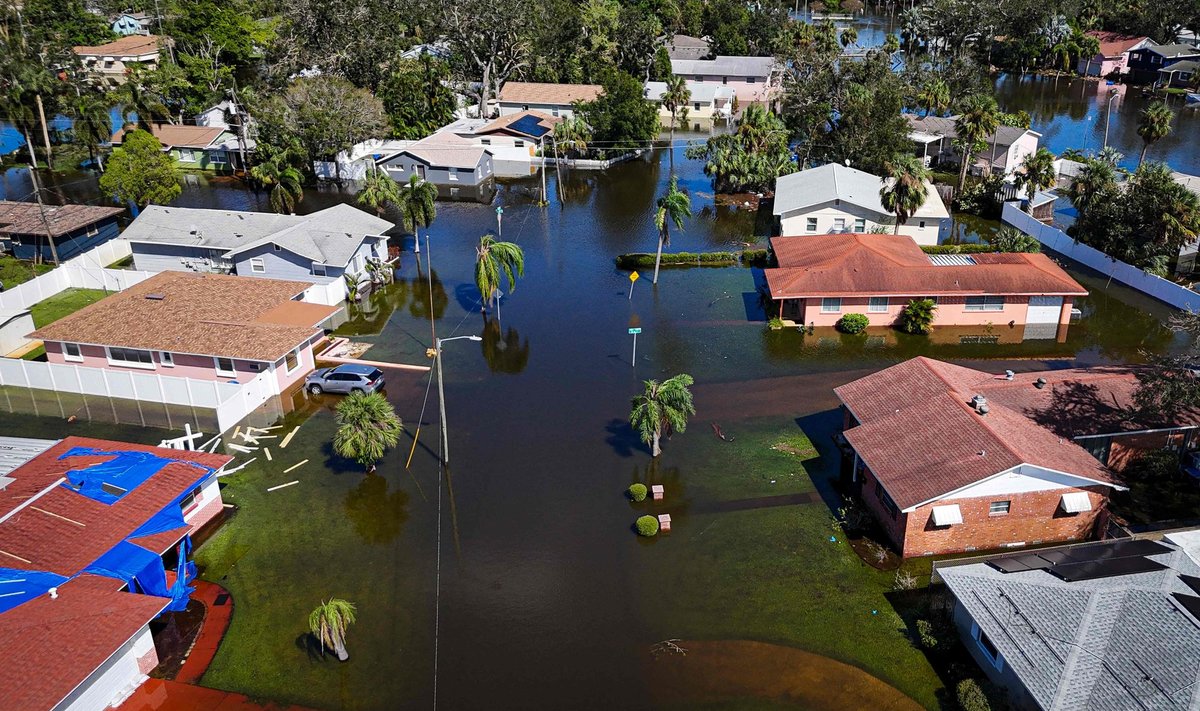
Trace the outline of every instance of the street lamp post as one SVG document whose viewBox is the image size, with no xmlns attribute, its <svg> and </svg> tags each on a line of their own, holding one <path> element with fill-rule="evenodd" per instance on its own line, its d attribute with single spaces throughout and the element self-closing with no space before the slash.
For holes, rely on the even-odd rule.
<svg viewBox="0 0 1200 711">
<path fill-rule="evenodd" d="M 498 240 L 502 240 L 502 218 L 504 211 L 502 206 L 497 206 L 495 211 L 497 219 L 497 236 Z"/>
<path fill-rule="evenodd" d="M 445 404 L 442 359 L 442 344 L 451 341 L 465 339 L 479 342 L 483 339 L 479 335 L 467 335 L 435 340 L 435 346 L 434 351 L 438 381 L 442 448 L 442 465 L 448 465 L 448 435 Z"/>
<path fill-rule="evenodd" d="M 1102 149 L 1107 148 L 1107 144 L 1109 133 L 1109 128 L 1111 113 L 1111 102 L 1120 95 L 1118 91 L 1115 87 L 1110 89 L 1110 95 L 1106 105 L 1106 115 L 1104 139 Z"/>
</svg>

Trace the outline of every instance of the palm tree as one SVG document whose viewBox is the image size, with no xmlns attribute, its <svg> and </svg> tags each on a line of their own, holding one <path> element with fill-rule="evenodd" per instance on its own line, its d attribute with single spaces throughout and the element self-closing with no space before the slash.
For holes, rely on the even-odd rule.
<svg viewBox="0 0 1200 711">
<path fill-rule="evenodd" d="M 921 90 L 918 97 L 918 104 L 924 111 L 926 116 L 943 113 L 950 106 L 950 89 L 948 85 L 943 79 L 934 77 Z"/>
<path fill-rule="evenodd" d="M 368 173 L 365 177 L 362 189 L 357 193 L 356 200 L 358 205 L 374 210 L 379 216 L 383 215 L 388 205 L 397 206 L 402 202 L 400 185 L 384 171 L 376 169 Z"/>
<path fill-rule="evenodd" d="M 1026 189 L 1028 194 L 1027 211 L 1032 214 L 1034 197 L 1036 193 L 1055 184 L 1057 179 L 1057 173 L 1054 166 L 1055 158 L 1054 154 L 1042 146 L 1033 153 L 1026 155 L 1020 169 L 1016 171 L 1015 182 L 1018 190 Z"/>
<path fill-rule="evenodd" d="M 271 209 L 277 213 L 294 214 L 296 204 L 303 199 L 303 174 L 291 162 L 291 152 L 285 149 L 272 155 L 251 168 L 250 175 L 262 185 L 269 188 L 269 201 Z"/>
<path fill-rule="evenodd" d="M 683 121 L 686 123 L 687 107 L 691 100 L 691 92 L 684 77 L 673 74 L 666 79 L 666 89 L 661 98 L 662 106 L 671 113 L 670 137 L 671 141 L 670 148 L 673 154 L 675 132 L 677 117 L 682 111 Z"/>
<path fill-rule="evenodd" d="M 524 269 L 524 256 L 522 248 L 514 243 L 496 241 L 492 234 L 486 234 L 481 237 L 476 249 L 475 282 L 481 294 L 481 311 L 486 311 L 485 306 L 493 305 L 495 293 L 499 288 L 502 274 L 506 277 L 509 291 L 515 290 L 516 277 L 522 277 Z"/>
<path fill-rule="evenodd" d="M 100 153 L 100 146 L 110 141 L 112 137 L 112 120 L 110 114 L 112 106 L 104 94 L 88 92 L 77 97 L 70 107 L 75 139 L 87 147 L 92 161 L 102 173 L 103 163 Z"/>
<path fill-rule="evenodd" d="M 332 598 L 327 601 L 322 601 L 310 614 L 308 623 L 311 633 L 317 637 L 321 645 L 322 655 L 326 646 L 333 648 L 339 660 L 344 662 L 349 658 L 345 646 L 345 639 L 348 627 L 356 621 L 356 610 L 355 605 L 341 598 Z"/>
<path fill-rule="evenodd" d="M 999 108 L 994 98 L 990 95 L 974 94 L 964 100 L 959 116 L 955 120 L 955 130 L 959 138 L 963 140 L 963 150 L 958 189 L 959 194 L 963 190 L 967 173 L 977 146 L 996 134 L 999 124 Z"/>
<path fill-rule="evenodd" d="M 1097 158 L 1085 161 L 1085 165 L 1078 172 L 1065 192 L 1075 208 L 1082 213 L 1086 211 L 1100 200 L 1114 194 L 1117 186 L 1116 175 L 1116 169 L 1107 160 Z"/>
<path fill-rule="evenodd" d="M 928 195 L 927 182 L 930 178 L 930 172 L 916 156 L 906 154 L 894 156 L 892 160 L 884 163 L 888 178 L 881 187 L 880 196 L 883 207 L 896 215 L 894 233 L 899 234 L 900 227 L 918 210 L 924 205 Z"/>
<path fill-rule="evenodd" d="M 591 140 L 591 129 L 581 116 L 576 114 L 565 118 L 556 124 L 553 131 L 553 135 L 556 148 L 561 145 L 566 151 L 571 151 L 580 156 L 588 151 L 588 145 Z"/>
<path fill-rule="evenodd" d="M 1144 145 L 1139 158 L 1139 167 L 1144 160 L 1148 149 L 1151 144 L 1170 134 L 1172 130 L 1173 113 L 1164 101 L 1155 101 L 1140 112 L 1137 130 L 1137 134 L 1142 138 Z"/>
<path fill-rule="evenodd" d="M 644 381 L 644 393 L 633 398 L 630 421 L 644 443 L 650 445 L 652 457 L 661 455 L 660 439 L 665 433 L 668 437 L 674 432 L 685 432 L 688 418 L 696 412 L 689 387 L 695 382 L 690 375 L 680 374 L 661 382 L 654 380 Z"/>
<path fill-rule="evenodd" d="M 655 224 L 659 232 L 654 274 L 652 283 L 657 284 L 663 246 L 669 244 L 669 226 L 672 222 L 678 230 L 683 230 L 683 219 L 691 216 L 690 199 L 686 192 L 679 190 L 676 176 L 671 176 L 667 192 L 656 201 L 657 209 L 655 215 Z"/>
<path fill-rule="evenodd" d="M 848 26 L 840 33 L 839 41 L 843 48 L 847 48 L 851 45 L 856 43 L 858 38 L 857 30 L 852 26 Z"/>
<path fill-rule="evenodd" d="M 398 204 L 402 217 L 405 229 L 411 230 L 414 236 L 414 252 L 420 254 L 419 227 L 429 227 L 436 217 L 437 186 L 415 174 L 410 177 L 408 184 L 400 192 Z"/>
<path fill-rule="evenodd" d="M 370 473 L 376 469 L 376 462 L 384 456 L 386 450 L 397 445 L 403 426 L 393 407 L 381 393 L 353 392 L 337 405 L 335 419 L 338 425 L 333 442 L 334 451 L 339 455 L 354 460 Z"/>
<path fill-rule="evenodd" d="M 146 88 L 140 80 L 140 70 L 135 70 L 128 80 L 118 90 L 117 94 L 120 99 L 116 102 L 122 106 L 124 120 L 128 123 L 130 116 L 136 115 L 137 127 L 153 134 L 152 128 L 154 123 L 163 121 L 172 122 L 172 117 L 169 110 L 161 99 Z"/>
</svg>

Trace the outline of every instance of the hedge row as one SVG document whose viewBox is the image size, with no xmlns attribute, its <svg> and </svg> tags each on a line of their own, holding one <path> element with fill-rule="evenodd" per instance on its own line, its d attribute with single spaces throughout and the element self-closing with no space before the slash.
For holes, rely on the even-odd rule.
<svg viewBox="0 0 1200 711">
<path fill-rule="evenodd" d="M 769 259 L 769 252 L 765 249 L 747 249 L 740 252 L 713 252 L 697 253 L 683 252 L 662 254 L 661 267 L 678 266 L 727 266 L 740 263 L 746 266 L 766 266 Z M 619 255 L 615 260 L 618 268 L 627 270 L 653 268 L 655 264 L 656 255 L 652 253 L 630 253 Z"/>
<path fill-rule="evenodd" d="M 920 249 L 927 254 L 962 254 L 991 253 L 999 251 L 994 247 L 987 244 L 940 244 L 938 245 L 922 245 Z"/>
</svg>

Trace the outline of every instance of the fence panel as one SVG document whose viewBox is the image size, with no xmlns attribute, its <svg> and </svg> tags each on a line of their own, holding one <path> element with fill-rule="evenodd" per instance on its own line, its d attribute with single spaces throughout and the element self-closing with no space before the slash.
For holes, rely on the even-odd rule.
<svg viewBox="0 0 1200 711">
<path fill-rule="evenodd" d="M 136 392 L 133 383 L 132 373 L 126 371 L 122 371 L 103 369 L 95 369 L 102 373 L 105 380 L 109 395 L 112 397 L 135 400 L 137 399 Z"/>
</svg>

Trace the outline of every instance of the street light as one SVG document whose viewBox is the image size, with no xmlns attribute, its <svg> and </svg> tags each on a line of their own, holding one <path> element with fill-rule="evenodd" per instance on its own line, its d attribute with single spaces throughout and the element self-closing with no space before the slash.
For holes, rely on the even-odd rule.
<svg viewBox="0 0 1200 711">
<path fill-rule="evenodd" d="M 502 241 L 502 218 L 504 211 L 502 206 L 497 206 L 495 211 L 497 219 L 497 238 Z"/>
<path fill-rule="evenodd" d="M 435 357 L 438 381 L 442 447 L 442 465 L 448 465 L 448 439 L 445 404 L 442 362 L 442 344 L 447 342 L 464 339 L 478 342 L 482 340 L 481 336 L 473 335 L 467 335 L 435 340 L 434 357 Z"/>
<path fill-rule="evenodd" d="M 1113 100 L 1119 96 L 1119 91 L 1114 87 L 1109 90 L 1110 95 L 1106 105 L 1106 118 L 1104 139 L 1102 149 L 1107 148 L 1107 144 L 1109 132 L 1109 127 L 1111 112 L 1111 104 Z"/>
</svg>

